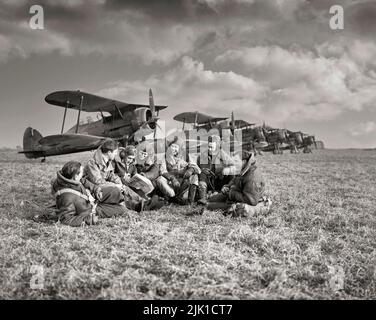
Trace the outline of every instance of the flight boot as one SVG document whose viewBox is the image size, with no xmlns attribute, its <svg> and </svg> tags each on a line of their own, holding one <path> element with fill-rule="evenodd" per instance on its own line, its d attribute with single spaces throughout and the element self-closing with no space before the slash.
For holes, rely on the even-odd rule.
<svg viewBox="0 0 376 320">
<path fill-rule="evenodd" d="M 183 199 L 184 195 L 189 188 L 190 188 L 190 184 L 189 179 L 184 179 L 180 186 L 178 194 L 175 199 L 176 204 L 185 205 L 189 204 L 189 203 L 188 199 Z"/>
<path fill-rule="evenodd" d="M 190 185 L 188 193 L 188 202 L 191 206 L 192 205 L 194 204 L 197 191 L 197 186 L 193 184 L 191 185 Z"/>
<path fill-rule="evenodd" d="M 157 210 L 163 207 L 165 204 L 164 200 L 161 199 L 157 196 L 159 195 L 154 195 L 153 197 L 144 204 L 144 210 Z"/>
<path fill-rule="evenodd" d="M 205 205 L 207 205 L 207 186 L 206 182 L 202 181 L 200 181 L 198 187 L 198 204 Z"/>
</svg>

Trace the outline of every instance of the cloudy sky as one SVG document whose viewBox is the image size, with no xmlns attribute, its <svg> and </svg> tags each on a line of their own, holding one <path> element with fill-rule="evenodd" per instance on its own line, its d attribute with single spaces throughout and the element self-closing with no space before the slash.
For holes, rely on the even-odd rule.
<svg viewBox="0 0 376 320">
<path fill-rule="evenodd" d="M 55 90 L 82 90 L 127 102 L 148 103 L 148 89 L 153 88 L 155 103 L 169 105 L 168 109 L 160 114 L 170 128 L 179 126 L 171 119 L 177 113 L 197 110 L 218 116 L 229 116 L 233 110 L 236 118 L 312 133 L 329 148 L 360 147 L 376 147 L 376 0 L 164 0 L 152 1 L 80 0 L 36 1 L 44 7 L 45 30 L 33 30 L 29 27 L 30 7 L 36 2 L 0 0 L 0 146 L 14 147 L 22 144 L 23 131 L 28 126 L 38 129 L 43 135 L 59 133 L 64 110 L 44 103 L 44 96 Z M 329 26 L 330 15 L 329 8 L 335 4 L 342 5 L 345 13 L 344 30 L 331 30 Z M 75 115 L 71 112 L 68 119 L 70 125 L 74 125 Z"/>
</svg>

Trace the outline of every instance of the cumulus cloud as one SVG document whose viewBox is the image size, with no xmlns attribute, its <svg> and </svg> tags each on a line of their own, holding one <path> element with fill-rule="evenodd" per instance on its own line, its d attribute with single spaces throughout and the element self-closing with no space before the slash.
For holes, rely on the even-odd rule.
<svg viewBox="0 0 376 320">
<path fill-rule="evenodd" d="M 193 28 L 178 24 L 156 28 L 154 24 L 143 17 L 132 12 L 120 12 L 109 10 L 103 10 L 105 1 L 86 1 L 82 0 L 77 2 L 47 1 L 41 1 L 45 16 L 45 30 L 32 30 L 28 25 L 29 19 L 28 10 L 32 3 L 24 2 L 2 4 L 7 14 L 0 17 L 0 35 L 3 43 L 8 45 L 0 47 L 0 56 L 4 60 L 10 55 L 26 57 L 34 53 L 42 54 L 56 51 L 63 55 L 84 55 L 95 53 L 108 57 L 112 56 L 123 59 L 136 59 L 143 63 L 148 64 L 155 62 L 168 63 L 192 50 L 194 43 L 199 36 Z"/>
<path fill-rule="evenodd" d="M 7 47 L 0 47 L 0 56 L 4 57 L 22 51 L 24 56 L 35 52 L 37 47 L 41 46 L 41 53 L 57 51 L 62 54 L 83 54 L 98 53 L 105 56 L 115 56 L 119 58 L 137 58 L 143 63 L 150 64 L 156 62 L 168 64 L 185 55 L 195 55 L 198 49 L 206 48 L 209 52 L 201 52 L 207 59 L 214 52 L 218 54 L 242 46 L 264 46 L 273 43 L 283 47 L 296 42 L 306 45 L 312 45 L 317 42 L 323 43 L 334 36 L 328 26 L 329 16 L 329 7 L 336 1 L 280 0 L 200 0 L 148 1 L 132 0 L 60 1 L 42 0 L 38 3 L 44 7 L 46 30 L 37 32 L 20 27 L 27 24 L 30 17 L 28 10 L 33 3 L 31 0 L 3 1 L 0 5 L 0 35 L 9 42 L 12 50 Z M 357 4 L 353 1 L 347 0 L 342 3 L 346 9 L 346 28 L 342 34 L 352 34 L 366 36 L 373 40 L 372 33 L 363 32 L 374 20 L 375 5 L 368 1 Z"/>
<path fill-rule="evenodd" d="M 107 88 L 99 91 L 98 94 L 127 101 L 130 96 L 134 97 L 135 102 L 145 103 L 147 101 L 146 88 L 153 88 L 155 96 L 156 103 L 161 104 L 168 104 L 170 108 L 164 111 L 164 116 L 168 115 L 172 116 L 178 112 L 200 110 L 222 116 L 229 116 L 233 109 L 239 116 L 252 114 L 257 115 L 260 111 L 261 107 L 257 100 L 265 96 L 267 88 L 253 80 L 252 78 L 243 76 L 233 72 L 217 72 L 205 69 L 204 64 L 185 55 L 176 67 L 170 70 L 162 76 L 154 75 L 143 81 L 119 81 L 115 83 L 109 84 Z"/>
<path fill-rule="evenodd" d="M 21 57 L 25 59 L 34 55 L 55 54 L 73 58 L 94 54 L 120 65 L 123 61 L 140 65 L 144 74 L 154 74 L 150 76 L 141 76 L 135 81 L 128 81 L 125 77 L 115 82 L 97 85 L 105 88 L 97 93 L 127 101 L 147 103 L 146 88 L 151 87 L 155 90 L 156 102 L 171 105 L 166 114 L 171 117 L 181 111 L 198 110 L 226 117 L 233 109 L 237 117 L 255 121 L 268 120 L 278 125 L 288 121 L 333 121 L 346 112 L 366 112 L 375 106 L 376 100 L 376 45 L 374 37 L 376 29 L 376 5 L 373 0 L 341 0 L 345 10 L 345 30 L 332 31 L 329 27 L 329 7 L 339 2 L 335 0 L 166 0 L 154 1 L 128 0 L 64 1 L 40 0 L 38 4 L 45 8 L 45 31 L 36 31 L 28 28 L 29 15 L 28 8 L 34 3 L 30 0 L 2 1 L 0 5 L 0 63 Z"/>
<path fill-rule="evenodd" d="M 251 75 L 258 81 L 267 84 L 272 89 L 267 99 L 263 101 L 264 108 L 269 111 L 269 115 L 283 120 L 288 119 L 303 120 L 301 119 L 324 120 L 332 119 L 347 110 L 360 111 L 364 108 L 372 107 L 376 102 L 376 82 L 374 77 L 368 75 L 364 68 L 351 58 L 352 52 L 346 52 L 343 47 L 322 45 L 316 50 L 307 50 L 297 46 L 285 49 L 278 46 L 243 48 L 228 51 L 216 57 L 216 62 L 220 64 L 230 64 L 237 67 L 243 73 Z M 322 55 L 324 50 L 327 56 Z"/>
<path fill-rule="evenodd" d="M 358 125 L 353 127 L 352 129 L 348 131 L 351 136 L 353 137 L 357 137 L 368 136 L 368 135 L 376 133 L 376 122 L 372 121 L 367 121 L 369 122 L 363 122 Z"/>
</svg>

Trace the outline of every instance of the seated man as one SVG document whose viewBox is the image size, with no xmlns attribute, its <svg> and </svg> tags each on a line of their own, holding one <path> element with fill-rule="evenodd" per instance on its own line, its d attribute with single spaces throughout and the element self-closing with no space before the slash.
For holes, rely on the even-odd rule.
<svg viewBox="0 0 376 320">
<path fill-rule="evenodd" d="M 201 174 L 199 175 L 198 192 L 198 203 L 205 205 L 207 202 L 207 193 L 208 189 L 214 191 L 220 191 L 223 186 L 230 181 L 235 174 L 237 170 L 235 163 L 231 156 L 221 149 L 221 141 L 220 137 L 216 135 L 213 135 L 208 137 L 208 154 L 205 160 L 200 154 L 196 162 L 201 170 Z"/>
<path fill-rule="evenodd" d="M 131 179 L 137 172 L 136 163 L 135 165 L 137 151 L 135 147 L 131 145 L 130 145 L 125 148 L 119 148 L 119 155 L 120 161 L 115 161 L 115 173 L 119 176 L 121 180 L 124 185 L 129 186 L 129 183 Z"/>
<path fill-rule="evenodd" d="M 223 186 L 221 192 L 209 198 L 207 206 L 207 209 L 212 210 L 220 209 L 231 212 L 234 215 L 242 215 L 253 214 L 257 212 L 268 212 L 272 201 L 265 199 L 265 183 L 262 175 L 256 165 L 256 160 L 253 153 L 248 151 L 243 150 L 241 155 L 242 159 L 242 169 L 239 175 L 235 176 L 230 182 L 230 183 Z"/>
<path fill-rule="evenodd" d="M 119 190 L 115 188 L 115 192 L 107 192 L 105 195 L 100 187 L 95 185 L 83 177 L 83 167 L 80 162 L 72 161 L 67 163 L 63 166 L 62 170 L 57 172 L 57 177 L 52 183 L 52 192 L 56 198 L 57 214 L 60 222 L 67 225 L 73 226 L 92 225 L 96 223 L 99 217 L 103 218 L 122 214 L 126 212 L 125 206 L 121 205 L 123 198 Z M 94 203 L 98 200 L 98 204 Z"/>
<path fill-rule="evenodd" d="M 158 164 L 156 156 L 154 154 L 153 146 L 146 141 L 142 141 L 137 147 L 136 168 L 138 173 L 142 175 L 151 181 L 155 188 L 156 186 L 156 180 L 160 174 L 160 164 Z"/>
<path fill-rule="evenodd" d="M 118 146 L 117 142 L 111 139 L 107 139 L 95 152 L 93 158 L 89 160 L 85 167 L 84 172 L 84 176 L 91 182 L 96 185 L 101 186 L 111 186 L 119 188 L 117 189 L 122 189 L 122 183 L 120 178 L 114 173 L 114 169 L 113 162 L 118 153 Z"/>
<path fill-rule="evenodd" d="M 104 192 L 112 192 L 117 193 L 117 189 L 123 193 L 126 205 L 132 210 L 141 211 L 143 207 L 143 203 L 144 199 L 141 197 L 129 187 L 123 184 L 121 178 L 115 174 L 114 161 L 118 154 L 118 143 L 111 139 L 107 139 L 95 152 L 93 158 L 89 160 L 84 169 L 84 175 L 87 180 L 96 185 L 101 187 Z"/>
<path fill-rule="evenodd" d="M 135 166 L 136 166 L 137 173 L 141 175 L 149 180 L 155 189 L 157 187 L 156 180 L 160 175 L 160 168 L 161 164 L 158 163 L 151 145 L 146 141 L 144 141 L 136 146 L 137 151 L 136 155 L 136 162 Z M 156 210 L 160 208 L 164 205 L 164 202 L 160 200 L 158 196 L 154 195 L 150 200 L 152 209 L 148 210 Z"/>
<path fill-rule="evenodd" d="M 165 192 L 163 193 L 171 198 L 175 197 L 176 201 L 181 204 L 193 204 L 195 199 L 196 192 L 198 184 L 198 175 L 202 172 L 196 164 L 185 161 L 182 150 L 182 144 L 176 136 L 173 141 L 169 143 L 166 153 L 165 160 L 166 168 L 162 174 L 157 180 L 157 186 Z M 188 200 L 183 199 L 184 195 L 188 190 Z"/>
</svg>

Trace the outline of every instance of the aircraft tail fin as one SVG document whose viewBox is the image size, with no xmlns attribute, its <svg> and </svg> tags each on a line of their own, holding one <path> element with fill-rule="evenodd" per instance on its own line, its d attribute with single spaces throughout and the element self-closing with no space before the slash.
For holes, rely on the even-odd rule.
<svg viewBox="0 0 376 320">
<path fill-rule="evenodd" d="M 30 127 L 29 127 L 25 130 L 23 138 L 23 151 L 19 153 L 24 153 L 26 157 L 30 159 L 38 157 L 38 156 L 40 152 L 38 150 L 38 146 L 40 146 L 39 141 L 43 138 L 39 131 L 36 130 Z"/>
</svg>

